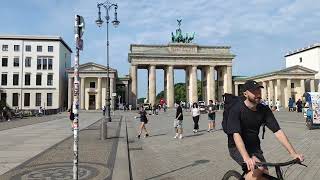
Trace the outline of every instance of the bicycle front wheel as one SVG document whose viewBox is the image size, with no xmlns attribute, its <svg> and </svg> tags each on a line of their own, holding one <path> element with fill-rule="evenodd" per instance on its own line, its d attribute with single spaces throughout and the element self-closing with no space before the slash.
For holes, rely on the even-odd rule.
<svg viewBox="0 0 320 180">
<path fill-rule="evenodd" d="M 222 179 L 223 180 L 241 180 L 242 178 L 241 174 L 238 172 L 234 170 L 228 170 L 230 171 L 226 172 Z"/>
</svg>

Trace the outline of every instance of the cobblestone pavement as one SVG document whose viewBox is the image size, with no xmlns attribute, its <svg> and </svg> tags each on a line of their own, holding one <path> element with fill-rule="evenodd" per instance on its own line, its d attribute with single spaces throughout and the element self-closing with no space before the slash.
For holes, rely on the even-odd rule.
<svg viewBox="0 0 320 180">
<path fill-rule="evenodd" d="M 0 174 L 3 174 L 0 179 L 44 179 L 46 178 L 39 175 L 41 174 L 56 179 L 63 177 L 62 179 L 68 179 L 71 171 L 72 175 L 73 142 L 70 123 L 67 117 L 65 118 L 11 129 L 0 131 Z M 80 171 L 83 177 L 95 177 L 100 172 L 101 168 L 106 167 L 106 162 L 99 162 L 97 159 L 105 160 L 101 154 L 107 154 L 108 150 L 108 147 L 105 142 L 96 140 L 99 138 L 98 123 L 92 124 L 96 122 L 101 118 L 101 113 L 82 113 L 80 116 L 80 162 Z M 113 122 L 114 129 L 118 126 L 120 120 Z M 117 131 L 112 129 L 108 132 L 112 135 Z M 103 171 L 106 175 L 110 173 L 107 169 Z M 92 126 L 88 127 L 91 123 Z"/>
<path fill-rule="evenodd" d="M 150 131 L 150 137 L 138 139 L 136 137 L 139 120 L 132 118 L 137 114 L 133 112 L 125 113 L 128 123 L 129 145 L 133 178 L 136 180 L 170 180 L 177 179 L 204 180 L 221 179 L 225 172 L 231 169 L 240 170 L 240 168 L 229 156 L 227 148 L 227 138 L 221 128 L 222 113 L 218 111 L 217 118 L 217 129 L 220 129 L 210 133 L 206 132 L 207 124 L 207 114 L 202 114 L 200 120 L 200 130 L 196 135 L 192 131 L 193 122 L 189 112 L 184 112 L 184 139 L 173 139 L 174 134 L 173 127 L 174 112 L 171 111 L 165 114 L 162 112 L 157 116 L 155 115 L 151 116 L 147 127 Z M 302 115 L 294 112 L 274 112 L 282 128 L 287 134 L 291 142 L 297 151 L 305 155 L 305 163 L 309 167 L 295 165 L 289 168 L 283 168 L 286 179 L 305 179 L 303 180 L 319 179 L 320 171 L 320 139 L 319 141 L 320 130 L 307 130 Z M 280 162 L 290 160 L 288 154 L 284 149 L 277 141 L 271 131 L 267 129 L 265 139 L 261 141 L 266 159 L 271 162 Z M 272 168 L 269 173 L 274 174 L 274 170 Z"/>
</svg>

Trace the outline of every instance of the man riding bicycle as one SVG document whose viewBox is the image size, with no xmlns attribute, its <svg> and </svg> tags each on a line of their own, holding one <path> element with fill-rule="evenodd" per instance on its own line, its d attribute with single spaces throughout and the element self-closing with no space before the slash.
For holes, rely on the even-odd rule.
<svg viewBox="0 0 320 180">
<path fill-rule="evenodd" d="M 268 173 L 268 169 L 265 167 L 260 167 L 255 169 L 256 162 L 266 162 L 261 149 L 259 135 L 260 126 L 264 123 L 275 135 L 277 139 L 286 149 L 294 159 L 299 158 L 302 162 L 304 158 L 303 155 L 297 153 L 289 141 L 285 133 L 281 129 L 270 108 L 260 103 L 261 99 L 261 88 L 265 88 L 254 81 L 250 80 L 245 82 L 243 87 L 245 100 L 238 102 L 231 107 L 227 121 L 228 123 L 227 129 L 228 139 L 228 147 L 230 155 L 239 165 L 246 164 L 248 171 L 247 175 L 244 177 L 247 179 L 262 179 L 262 173 Z"/>
</svg>

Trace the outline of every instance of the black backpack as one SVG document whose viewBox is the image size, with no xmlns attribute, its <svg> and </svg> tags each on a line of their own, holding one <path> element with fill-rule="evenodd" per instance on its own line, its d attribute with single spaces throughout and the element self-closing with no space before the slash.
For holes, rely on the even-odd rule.
<svg viewBox="0 0 320 180">
<path fill-rule="evenodd" d="M 229 112 L 230 110 L 235 104 L 245 100 L 245 98 L 243 97 L 237 96 L 230 94 L 226 93 L 223 95 L 224 105 L 223 118 L 222 123 L 222 127 L 223 131 L 227 134 L 227 130 L 228 120 Z M 262 139 L 264 139 L 265 129 L 265 121 L 262 125 L 263 128 Z"/>
</svg>

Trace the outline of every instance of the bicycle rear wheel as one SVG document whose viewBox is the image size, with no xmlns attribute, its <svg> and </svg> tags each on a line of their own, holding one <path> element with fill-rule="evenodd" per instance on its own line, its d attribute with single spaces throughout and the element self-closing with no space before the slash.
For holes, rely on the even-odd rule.
<svg viewBox="0 0 320 180">
<path fill-rule="evenodd" d="M 242 178 L 241 174 L 238 172 L 234 170 L 228 170 L 230 171 L 226 172 L 222 179 L 223 180 L 241 180 Z"/>
</svg>

